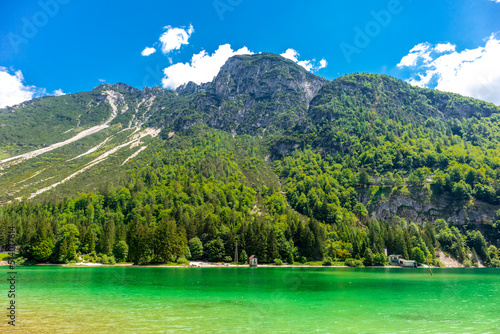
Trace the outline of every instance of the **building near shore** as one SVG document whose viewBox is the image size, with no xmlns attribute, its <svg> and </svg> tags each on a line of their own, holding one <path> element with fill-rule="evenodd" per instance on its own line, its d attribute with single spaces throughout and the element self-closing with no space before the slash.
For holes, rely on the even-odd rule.
<svg viewBox="0 0 500 334">
<path fill-rule="evenodd" d="M 258 260 L 256 256 L 255 255 L 251 255 L 253 256 L 250 256 L 249 261 L 249 266 L 252 267 L 257 267 L 258 263 Z"/>
<path fill-rule="evenodd" d="M 408 260 L 400 259 L 399 264 L 402 267 L 408 267 L 417 268 L 417 262 L 413 260 Z"/>
<path fill-rule="evenodd" d="M 391 264 L 395 265 L 399 265 L 399 260 L 404 258 L 403 257 L 402 255 L 389 255 L 389 259 L 391 263 Z"/>
<path fill-rule="evenodd" d="M 412 260 L 408 260 L 404 259 L 402 255 L 389 255 L 389 259 L 392 265 L 397 265 L 401 267 L 412 267 L 416 268 L 418 266 L 417 265 L 416 261 Z"/>
</svg>

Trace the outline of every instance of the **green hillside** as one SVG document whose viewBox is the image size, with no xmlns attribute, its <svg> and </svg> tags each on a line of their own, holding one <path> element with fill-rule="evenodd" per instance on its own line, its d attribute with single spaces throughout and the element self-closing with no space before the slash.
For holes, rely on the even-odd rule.
<svg viewBox="0 0 500 334">
<path fill-rule="evenodd" d="M 500 209 L 499 106 L 458 95 L 413 87 L 395 78 L 370 74 L 353 74 L 328 82 L 273 54 L 232 57 L 213 81 L 201 86 L 191 83 L 173 91 L 147 87 L 142 91 L 123 84 L 97 86 L 92 92 L 39 99 L 0 111 L 0 146 L 0 187 L 3 191 L 0 200 L 0 244 L 5 244 L 8 225 L 18 226 L 17 243 L 22 246 L 22 256 L 30 261 L 75 262 L 78 254 L 91 261 L 126 260 L 137 263 L 183 262 L 187 258 L 229 262 L 234 255 L 235 241 L 247 256 L 257 255 L 260 262 L 344 262 L 350 265 L 384 265 L 383 249 L 420 262 L 438 265 L 437 254 L 441 251 L 468 265 L 500 266 L 497 249 L 500 245 L 497 213 Z"/>
</svg>

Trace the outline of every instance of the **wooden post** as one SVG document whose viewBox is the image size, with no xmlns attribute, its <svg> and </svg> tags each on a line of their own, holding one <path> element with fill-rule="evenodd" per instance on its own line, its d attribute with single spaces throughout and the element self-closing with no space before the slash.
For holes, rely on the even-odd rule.
<svg viewBox="0 0 500 334">
<path fill-rule="evenodd" d="M 236 240 L 235 251 L 235 263 L 238 263 L 238 243 Z"/>
</svg>

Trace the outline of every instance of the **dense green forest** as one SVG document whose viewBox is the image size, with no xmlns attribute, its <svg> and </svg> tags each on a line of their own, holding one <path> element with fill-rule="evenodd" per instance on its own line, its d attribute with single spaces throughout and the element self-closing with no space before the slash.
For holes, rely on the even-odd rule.
<svg viewBox="0 0 500 334">
<path fill-rule="evenodd" d="M 265 161 L 266 147 L 258 137 L 248 136 L 233 137 L 225 132 L 198 126 L 167 141 L 155 151 L 151 151 L 150 164 L 130 171 L 119 186 L 107 186 L 97 192 L 86 193 L 60 201 L 47 199 L 42 203 L 25 201 L 0 208 L 2 243 L 6 245 L 6 230 L 12 223 L 16 228 L 21 257 L 29 262 L 43 262 L 66 263 L 78 261 L 81 254 L 84 260 L 108 263 L 128 261 L 138 264 L 174 262 L 185 263 L 187 259 L 202 259 L 210 261 L 233 261 L 237 240 L 242 262 L 250 255 L 256 255 L 261 263 L 301 263 L 322 261 L 325 265 L 341 262 L 356 266 L 388 264 L 383 250 L 425 263 L 440 265 L 435 252 L 440 249 L 467 265 L 477 265 L 479 256 L 487 266 L 499 266 L 497 247 L 499 237 L 496 223 L 483 224 L 482 232 L 470 226 L 452 226 L 441 220 L 420 226 L 400 218 L 392 221 L 379 221 L 370 218 L 364 205 L 357 199 L 359 194 L 378 187 L 365 169 L 355 172 L 346 164 L 338 164 L 334 156 L 323 157 L 307 148 L 270 164 Z M 404 191 L 407 183 L 399 173 L 378 182 L 398 192 Z"/>
</svg>

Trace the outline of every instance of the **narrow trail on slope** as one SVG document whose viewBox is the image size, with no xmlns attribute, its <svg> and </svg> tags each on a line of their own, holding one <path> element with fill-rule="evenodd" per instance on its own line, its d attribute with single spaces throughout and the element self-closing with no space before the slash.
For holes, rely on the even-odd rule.
<svg viewBox="0 0 500 334">
<path fill-rule="evenodd" d="M 106 101 L 109 103 L 112 109 L 112 112 L 109 118 L 103 124 L 89 128 L 79 133 L 73 137 L 61 142 L 56 143 L 44 148 L 29 152 L 16 156 L 0 160 L 0 165 L 7 162 L 14 161 L 12 164 L 16 164 L 22 161 L 30 159 L 42 154 L 46 153 L 58 148 L 62 147 L 96 133 L 101 131 L 109 127 L 109 123 L 118 115 L 118 108 L 115 102 L 120 98 L 121 94 L 113 91 L 108 90 L 103 92 L 107 95 Z"/>
</svg>

